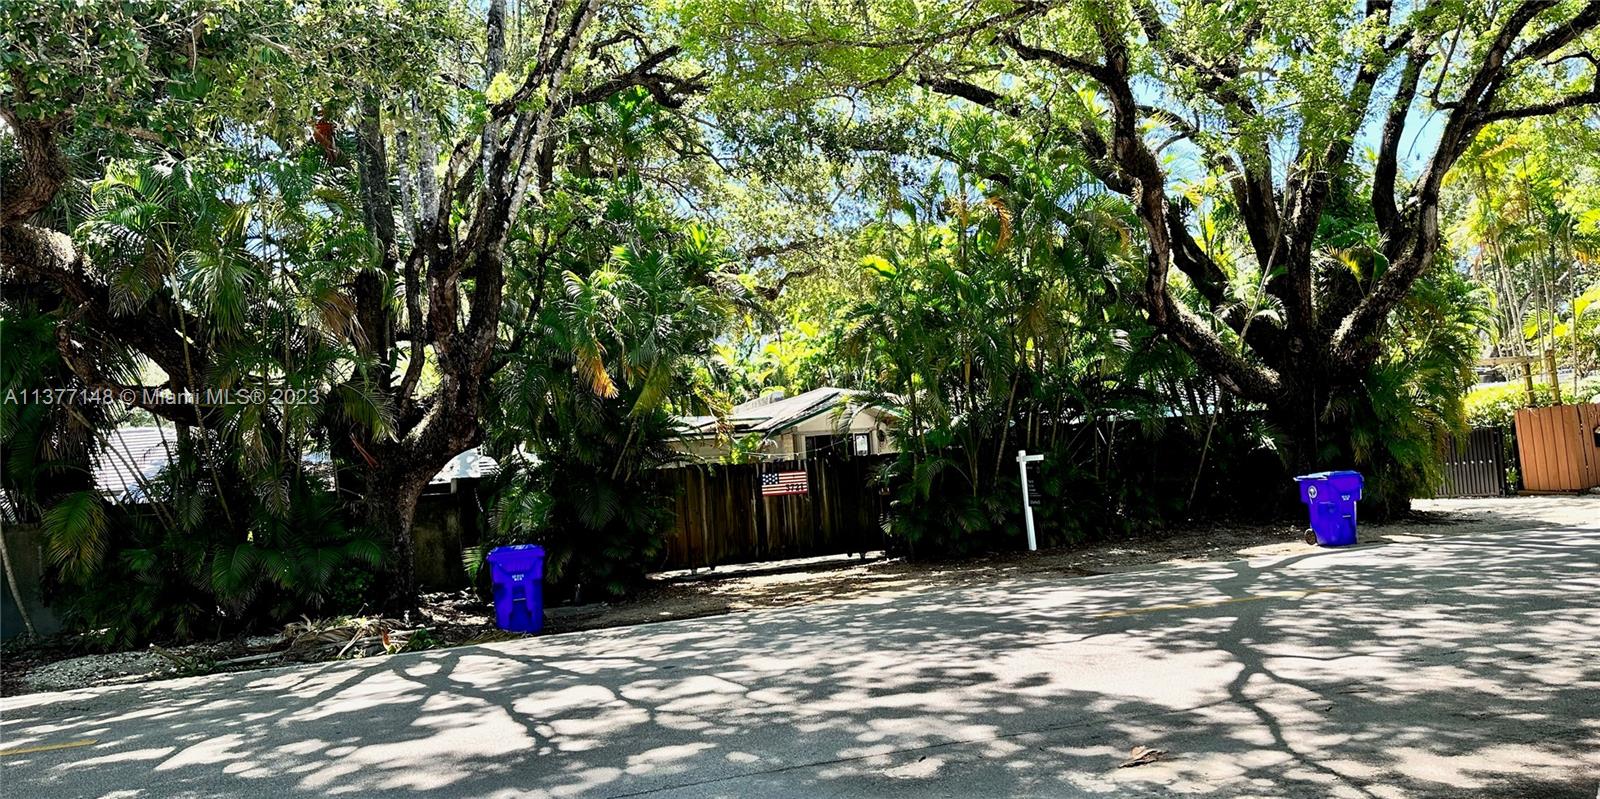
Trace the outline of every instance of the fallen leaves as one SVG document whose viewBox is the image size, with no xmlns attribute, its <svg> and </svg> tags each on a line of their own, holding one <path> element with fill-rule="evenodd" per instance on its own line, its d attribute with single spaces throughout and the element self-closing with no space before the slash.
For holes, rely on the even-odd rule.
<svg viewBox="0 0 1600 799">
<path fill-rule="evenodd" d="M 1119 768 L 1136 767 L 1156 762 L 1166 757 L 1168 751 L 1140 745 L 1133 747 L 1130 751 L 1130 756 L 1120 764 Z"/>
<path fill-rule="evenodd" d="M 289 644 L 284 654 L 291 659 L 311 661 L 352 657 L 356 658 L 405 651 L 412 642 L 412 636 L 420 633 L 426 636 L 426 628 L 413 628 L 401 620 L 370 617 L 352 617 L 326 621 L 306 621 L 288 624 L 283 633 Z"/>
</svg>

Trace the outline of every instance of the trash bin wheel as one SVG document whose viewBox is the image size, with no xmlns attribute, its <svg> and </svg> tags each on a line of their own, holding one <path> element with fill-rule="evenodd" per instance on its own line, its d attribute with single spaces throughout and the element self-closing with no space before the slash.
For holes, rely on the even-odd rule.
<svg viewBox="0 0 1600 799">
<path fill-rule="evenodd" d="M 1308 529 L 1304 532 L 1303 539 L 1307 544 L 1316 545 L 1318 541 L 1315 531 L 1312 529 Z"/>
</svg>

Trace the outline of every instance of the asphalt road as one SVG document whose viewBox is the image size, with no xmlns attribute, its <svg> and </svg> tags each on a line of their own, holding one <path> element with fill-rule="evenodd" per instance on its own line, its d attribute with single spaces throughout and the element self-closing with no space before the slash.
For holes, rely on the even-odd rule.
<svg viewBox="0 0 1600 799">
<path fill-rule="evenodd" d="M 1600 513 L 1591 521 L 1567 528 L 1481 534 L 1091 578 L 1018 580 L 980 588 L 942 589 L 311 667 L 4 699 L 0 791 L 7 797 L 373 796 L 928 797 L 1226 796 L 1299 797 L 1596 797 L 1600 784 Z M 1148 765 L 1117 768 L 1136 744 L 1168 750 L 1168 758 Z"/>
</svg>

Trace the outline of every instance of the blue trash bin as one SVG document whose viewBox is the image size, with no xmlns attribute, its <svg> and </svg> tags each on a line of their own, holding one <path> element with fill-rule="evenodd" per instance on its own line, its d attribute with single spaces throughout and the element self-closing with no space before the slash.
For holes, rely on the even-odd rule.
<svg viewBox="0 0 1600 799">
<path fill-rule="evenodd" d="M 491 570 L 491 579 L 498 626 L 506 631 L 537 633 L 543 628 L 542 575 L 545 550 L 539 545 L 514 545 L 495 548 L 488 553 L 487 560 Z"/>
<path fill-rule="evenodd" d="M 1364 481 L 1360 473 L 1346 470 L 1315 473 L 1296 477 L 1302 500 L 1309 508 L 1311 526 L 1317 545 L 1329 547 L 1353 545 L 1357 542 L 1357 504 L 1360 500 Z"/>
</svg>

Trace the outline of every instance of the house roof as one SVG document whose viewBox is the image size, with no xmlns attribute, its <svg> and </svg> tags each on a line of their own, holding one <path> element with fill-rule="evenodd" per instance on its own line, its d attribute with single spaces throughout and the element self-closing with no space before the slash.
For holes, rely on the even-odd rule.
<svg viewBox="0 0 1600 799">
<path fill-rule="evenodd" d="M 834 387 L 821 387 L 787 398 L 778 398 L 768 395 L 734 406 L 727 415 L 727 420 L 734 428 L 734 433 L 754 433 L 775 434 L 849 403 L 858 396 L 860 392 Z M 676 418 L 687 437 L 709 435 L 714 432 L 718 419 L 713 416 L 689 416 Z"/>
<path fill-rule="evenodd" d="M 107 433 L 105 447 L 100 451 L 94 471 L 95 486 L 102 492 L 117 498 L 142 499 L 143 493 L 141 482 L 155 478 L 175 457 L 177 446 L 176 430 L 163 427 L 121 427 Z M 474 448 L 454 457 L 431 479 L 430 483 L 446 483 L 453 479 L 476 478 L 498 471 L 498 462 Z M 326 452 L 305 453 L 304 459 L 307 464 L 326 465 L 331 460 Z"/>
<path fill-rule="evenodd" d="M 94 473 L 94 485 L 103 492 L 119 497 L 138 487 L 141 481 L 153 478 L 173 457 L 177 447 L 175 430 L 158 427 L 120 427 L 106 434 L 106 445 L 96 462 Z"/>
</svg>

